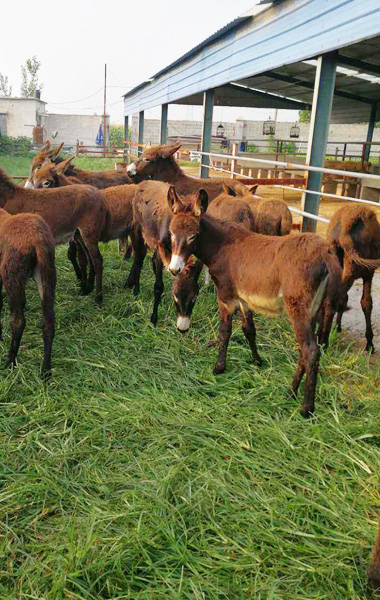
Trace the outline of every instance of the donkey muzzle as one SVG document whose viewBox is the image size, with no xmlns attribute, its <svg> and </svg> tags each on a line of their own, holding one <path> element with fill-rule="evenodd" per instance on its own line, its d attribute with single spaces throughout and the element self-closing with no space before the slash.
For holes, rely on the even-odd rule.
<svg viewBox="0 0 380 600">
<path fill-rule="evenodd" d="M 185 265 L 185 263 L 182 257 L 178 255 L 173 254 L 168 268 L 171 273 L 175 276 L 179 274 L 183 269 Z"/>
</svg>

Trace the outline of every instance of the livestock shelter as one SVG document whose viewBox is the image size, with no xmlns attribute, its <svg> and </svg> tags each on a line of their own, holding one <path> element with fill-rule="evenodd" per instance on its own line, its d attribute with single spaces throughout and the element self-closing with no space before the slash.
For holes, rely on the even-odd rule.
<svg viewBox="0 0 380 600">
<path fill-rule="evenodd" d="M 309 166 L 303 210 L 312 215 L 318 214 L 322 178 L 329 124 L 368 122 L 367 144 L 364 158 L 368 160 L 375 122 L 380 119 L 380 3 L 376 0 L 276 0 L 270 2 L 262 0 L 246 13 L 232 21 L 178 59 L 124 95 L 125 139 L 128 139 L 129 118 L 135 113 L 139 114 L 139 143 L 144 141 L 144 111 L 161 105 L 161 143 L 165 143 L 167 135 L 168 108 L 170 104 L 203 105 L 202 157 L 201 176 L 206 177 L 210 166 L 211 131 L 213 106 L 224 106 L 278 109 L 311 109 L 311 122 L 306 163 Z M 315 230 L 315 221 L 307 216 L 303 222 L 303 230 Z"/>
</svg>

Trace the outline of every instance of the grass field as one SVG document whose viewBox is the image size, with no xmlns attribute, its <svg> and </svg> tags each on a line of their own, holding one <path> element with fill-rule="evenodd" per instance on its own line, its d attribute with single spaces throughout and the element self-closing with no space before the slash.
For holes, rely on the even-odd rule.
<svg viewBox="0 0 380 600">
<path fill-rule="evenodd" d="M 45 387 L 38 378 L 42 355 L 41 312 L 33 282 L 28 287 L 27 324 L 19 356 L 19 366 L 12 372 L 4 371 L 0 383 L 1 412 L 0 417 L 0 598 L 5 600 L 112 599 L 191 599 L 328 600 L 370 598 L 365 572 L 374 538 L 379 505 L 378 472 L 380 453 L 379 395 L 380 371 L 352 344 L 333 334 L 330 350 L 322 357 L 315 420 L 305 422 L 299 415 L 299 404 L 285 395 L 298 357 L 289 322 L 258 317 L 258 348 L 265 361 L 260 371 L 250 363 L 250 353 L 237 320 L 231 340 L 227 373 L 215 378 L 212 372 L 216 351 L 206 345 L 216 335 L 218 323 L 214 288 L 202 287 L 189 334 L 181 335 L 174 329 L 174 311 L 170 295 L 170 275 L 165 276 L 166 287 L 157 330 L 148 322 L 153 299 L 153 278 L 148 260 L 144 267 L 140 297 L 136 300 L 121 288 L 130 265 L 119 258 L 114 243 L 102 247 L 105 267 L 103 307 L 97 308 L 92 297 L 81 297 L 64 247 L 58 248 L 57 325 L 51 382 Z M 4 357 L 9 343 L 8 310 L 4 312 L 5 337 L 0 347 Z M 15 175 L 17 165 L 0 157 L 0 164 Z"/>
</svg>

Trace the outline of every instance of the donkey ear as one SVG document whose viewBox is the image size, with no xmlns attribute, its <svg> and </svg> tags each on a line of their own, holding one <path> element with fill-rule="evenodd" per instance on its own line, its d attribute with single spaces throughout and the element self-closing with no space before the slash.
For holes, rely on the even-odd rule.
<svg viewBox="0 0 380 600">
<path fill-rule="evenodd" d="M 201 189 L 198 191 L 198 195 L 195 202 L 193 206 L 193 212 L 196 217 L 200 217 L 202 213 L 206 212 L 208 205 L 208 195 L 206 191 L 207 190 Z"/>
<path fill-rule="evenodd" d="M 236 197 L 237 195 L 236 190 L 230 185 L 225 181 L 222 182 L 224 193 L 230 196 Z"/>
<path fill-rule="evenodd" d="M 55 165 L 55 172 L 62 175 L 63 174 L 64 174 L 70 165 L 71 161 L 77 156 L 74 155 L 69 158 L 60 162 Z"/>
<path fill-rule="evenodd" d="M 59 146 L 49 151 L 47 155 L 50 159 L 57 157 L 62 148 L 64 144 L 63 141 Z"/>
<path fill-rule="evenodd" d="M 45 144 L 41 147 L 40 152 L 45 152 L 49 150 L 50 148 L 50 142 L 48 139 Z"/>
<path fill-rule="evenodd" d="M 172 185 L 168 187 L 167 198 L 168 204 L 170 209 L 173 214 L 177 214 L 180 210 L 182 206 L 182 203 L 174 187 Z"/>
<path fill-rule="evenodd" d="M 178 144 L 168 146 L 170 145 L 163 146 L 163 147 L 160 151 L 161 156 L 164 158 L 168 158 L 173 155 L 178 151 L 182 144 L 180 143 L 176 143 Z"/>
<path fill-rule="evenodd" d="M 256 192 L 259 184 L 256 184 L 252 186 L 249 189 L 250 193 L 254 195 L 255 195 Z"/>
</svg>

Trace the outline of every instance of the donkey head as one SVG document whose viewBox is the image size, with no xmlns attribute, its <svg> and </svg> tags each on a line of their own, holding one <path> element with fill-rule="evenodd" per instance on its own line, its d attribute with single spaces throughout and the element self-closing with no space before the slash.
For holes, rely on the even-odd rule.
<svg viewBox="0 0 380 600">
<path fill-rule="evenodd" d="M 28 188 L 32 188 L 33 186 L 32 178 L 34 173 L 40 169 L 45 163 L 46 161 L 50 161 L 55 162 L 63 146 L 63 141 L 58 147 L 51 149 L 50 147 L 50 143 L 48 140 L 46 143 L 36 155 L 33 159 L 31 164 L 29 177 L 26 181 L 24 187 Z"/>
<path fill-rule="evenodd" d="M 58 163 L 49 162 L 49 163 L 43 165 L 40 169 L 36 171 L 30 179 L 31 183 L 31 187 L 36 189 L 41 188 L 57 187 L 61 184 L 59 180 L 60 176 L 64 175 L 70 166 L 71 161 L 75 158 L 75 155 L 71 157 Z"/>
<path fill-rule="evenodd" d="M 170 163 L 172 164 L 175 162 L 173 156 L 181 146 L 181 144 L 173 145 L 160 145 L 147 148 L 135 162 L 128 166 L 127 171 L 128 173 L 134 180 L 137 183 L 147 179 L 160 179 L 160 171 Z"/>
<path fill-rule="evenodd" d="M 200 228 L 200 221 L 201 215 L 207 210 L 208 200 L 207 192 L 201 188 L 195 195 L 195 200 L 190 205 L 190 211 L 181 201 L 177 195 L 173 187 L 170 187 L 175 192 L 167 196 L 169 207 L 173 215 L 169 229 L 171 236 L 171 240 L 172 254 L 169 269 L 173 275 L 177 275 L 184 269 L 185 265 L 189 258 L 194 252 Z"/>
<path fill-rule="evenodd" d="M 173 285 L 171 290 L 175 305 L 177 316 L 176 326 L 178 331 L 182 333 L 187 332 L 190 326 L 192 312 L 198 296 L 199 290 L 198 281 L 203 265 L 200 261 L 190 258 L 181 274 L 174 279 Z"/>
</svg>

